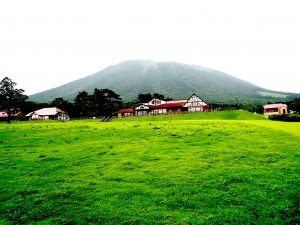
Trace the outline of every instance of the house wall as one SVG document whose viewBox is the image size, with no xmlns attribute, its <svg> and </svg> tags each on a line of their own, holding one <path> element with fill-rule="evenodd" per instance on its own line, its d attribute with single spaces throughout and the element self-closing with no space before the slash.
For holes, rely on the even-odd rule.
<svg viewBox="0 0 300 225">
<path fill-rule="evenodd" d="M 203 107 L 201 106 L 197 106 L 199 107 L 188 107 L 188 112 L 203 112 Z"/>
<path fill-rule="evenodd" d="M 49 120 L 49 116 L 39 116 L 39 120 Z"/>
<path fill-rule="evenodd" d="M 288 107 L 281 107 L 280 109 L 276 108 L 264 109 L 264 114 L 267 115 L 283 114 L 287 114 L 288 113 L 287 108 Z"/>
<path fill-rule="evenodd" d="M 160 114 L 166 114 L 167 113 L 167 109 L 155 109 L 150 112 L 150 113 L 155 115 Z"/>
<path fill-rule="evenodd" d="M 31 115 L 31 120 L 38 120 L 39 119 L 39 115 L 38 115 L 34 113 L 34 114 Z"/>
<path fill-rule="evenodd" d="M 135 115 L 137 116 L 141 116 L 148 115 L 148 111 L 144 110 L 139 110 L 141 111 L 135 111 Z"/>
<path fill-rule="evenodd" d="M 60 120 L 64 120 L 65 121 L 70 119 L 70 116 L 69 115 L 64 113 L 61 113 L 57 115 L 57 119 Z M 56 115 L 55 117 L 52 119 L 55 119 Z"/>
<path fill-rule="evenodd" d="M 174 113 L 172 114 L 177 113 L 181 113 L 182 111 L 182 109 L 180 108 L 170 108 L 166 110 L 166 113 Z"/>
<path fill-rule="evenodd" d="M 30 119 L 33 120 L 52 120 L 56 119 L 60 120 L 64 119 L 62 120 L 69 120 L 70 118 L 71 117 L 67 114 L 51 115 L 39 115 L 35 113 L 31 115 Z"/>
<path fill-rule="evenodd" d="M 287 108 L 288 107 L 281 107 L 279 110 L 279 114 L 287 114 L 288 113 Z"/>
<path fill-rule="evenodd" d="M 118 113 L 118 118 L 122 118 L 135 116 L 134 115 L 134 113 Z"/>
</svg>

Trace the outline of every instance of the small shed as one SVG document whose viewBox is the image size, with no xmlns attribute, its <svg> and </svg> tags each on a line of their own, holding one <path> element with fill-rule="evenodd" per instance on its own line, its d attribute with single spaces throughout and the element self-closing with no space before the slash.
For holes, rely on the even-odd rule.
<svg viewBox="0 0 300 225">
<path fill-rule="evenodd" d="M 133 109 L 122 109 L 118 111 L 117 112 L 118 118 L 121 118 L 134 116 L 135 110 Z"/>
<path fill-rule="evenodd" d="M 286 114 L 288 113 L 287 106 L 287 105 L 282 103 L 279 103 L 275 104 L 268 104 L 263 106 L 264 110 L 264 115 L 268 115 L 281 114 Z"/>
</svg>

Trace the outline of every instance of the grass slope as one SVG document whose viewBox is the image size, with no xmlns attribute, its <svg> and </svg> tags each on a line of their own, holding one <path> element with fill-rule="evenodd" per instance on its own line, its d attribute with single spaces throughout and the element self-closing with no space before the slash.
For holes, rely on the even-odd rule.
<svg viewBox="0 0 300 225">
<path fill-rule="evenodd" d="M 157 62 L 150 60 L 134 60 L 132 61 L 126 61 L 116 65 L 108 67 L 101 71 L 81 79 L 68 83 L 56 88 L 29 96 L 31 101 L 42 102 L 49 102 L 58 97 L 63 97 L 64 99 L 72 101 L 80 91 L 86 91 L 92 95 L 94 88 L 108 88 L 114 91 L 121 96 L 124 101 L 130 101 L 135 100 L 139 93 L 159 93 L 175 99 L 188 98 L 195 92 L 206 101 L 210 102 L 213 101 L 218 103 L 222 102 L 235 103 L 235 96 L 238 95 L 241 102 L 248 102 L 285 101 L 292 93 L 284 93 L 267 90 L 222 72 L 198 66 L 172 62 Z"/>
<path fill-rule="evenodd" d="M 0 223 L 5 224 L 168 224 L 295 224 L 300 222 L 299 212 L 300 192 L 299 180 L 300 172 L 300 128 L 300 123 L 287 123 L 270 121 L 261 116 L 241 111 L 223 112 L 121 119 L 117 119 L 109 123 L 102 123 L 94 120 L 62 122 L 52 121 L 18 122 L 10 125 L 0 124 L 0 202 Z"/>
</svg>

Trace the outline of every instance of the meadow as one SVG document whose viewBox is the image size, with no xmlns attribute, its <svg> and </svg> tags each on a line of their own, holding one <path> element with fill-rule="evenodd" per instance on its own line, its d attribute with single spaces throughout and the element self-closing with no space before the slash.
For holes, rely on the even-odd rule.
<svg viewBox="0 0 300 225">
<path fill-rule="evenodd" d="M 46 121 L 14 122 L 10 124 L 0 123 L 0 224 L 300 224 L 300 123 L 293 123 L 270 121 L 263 116 L 239 110 L 218 112 L 178 115 L 142 117 L 115 119 L 111 122 L 105 123 L 94 120 L 71 121 L 64 123 L 57 121 Z"/>
</svg>

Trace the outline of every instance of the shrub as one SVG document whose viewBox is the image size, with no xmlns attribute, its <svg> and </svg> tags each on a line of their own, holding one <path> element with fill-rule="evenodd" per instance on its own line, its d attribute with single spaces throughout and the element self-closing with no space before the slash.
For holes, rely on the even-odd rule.
<svg viewBox="0 0 300 225">
<path fill-rule="evenodd" d="M 276 115 L 271 115 L 269 116 L 269 120 L 285 121 L 286 122 L 300 122 L 300 117 L 299 115 L 291 114 L 274 114 Z"/>
</svg>

